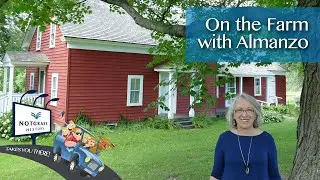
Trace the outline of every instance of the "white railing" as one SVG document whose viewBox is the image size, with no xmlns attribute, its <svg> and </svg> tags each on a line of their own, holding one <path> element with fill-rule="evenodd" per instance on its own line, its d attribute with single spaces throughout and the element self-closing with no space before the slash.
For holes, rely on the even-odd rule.
<svg viewBox="0 0 320 180">
<path fill-rule="evenodd" d="M 7 108 L 8 98 L 6 94 L 2 93 L 1 95 L 0 93 L 0 117 L 1 117 L 3 113 L 7 112 Z"/>
<path fill-rule="evenodd" d="M 0 94 L 0 117 L 1 117 L 3 113 L 9 112 L 12 108 L 12 105 L 9 105 L 9 96 L 5 94 Z M 26 94 L 23 98 L 22 103 L 28 104 L 32 104 L 35 99 L 39 94 Z M 23 94 L 24 93 L 15 93 L 13 94 L 12 95 L 12 102 L 20 102 L 20 99 Z M 36 106 L 44 107 L 44 102 L 43 98 L 38 98 L 36 102 Z"/>
<path fill-rule="evenodd" d="M 270 106 L 270 103 L 265 101 L 257 100 L 258 104 L 259 102 L 261 106 L 266 106 L 264 105 L 269 106 Z"/>
</svg>

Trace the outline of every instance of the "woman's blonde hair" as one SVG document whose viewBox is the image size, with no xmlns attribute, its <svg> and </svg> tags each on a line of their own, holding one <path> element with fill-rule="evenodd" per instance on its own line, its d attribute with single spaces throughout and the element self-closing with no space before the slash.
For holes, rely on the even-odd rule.
<svg viewBox="0 0 320 180">
<path fill-rule="evenodd" d="M 236 96 L 232 104 L 229 108 L 226 115 L 226 118 L 228 122 L 233 128 L 237 128 L 237 126 L 236 122 L 233 117 L 234 116 L 235 106 L 238 100 L 242 98 L 249 102 L 253 107 L 254 111 L 256 115 L 256 118 L 253 123 L 253 127 L 256 128 L 260 127 L 260 126 L 263 122 L 263 115 L 262 110 L 260 105 L 255 98 L 245 93 L 243 93 L 241 94 Z"/>
</svg>

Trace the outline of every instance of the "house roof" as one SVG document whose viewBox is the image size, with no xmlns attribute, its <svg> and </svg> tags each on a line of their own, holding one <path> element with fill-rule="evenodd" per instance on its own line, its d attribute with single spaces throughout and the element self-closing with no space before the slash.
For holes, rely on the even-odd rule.
<svg viewBox="0 0 320 180">
<path fill-rule="evenodd" d="M 47 65 L 49 64 L 49 60 L 47 56 L 45 54 L 38 52 L 22 52 L 14 51 L 10 51 L 5 54 L 5 55 L 2 62 L 4 66 L 14 65 L 17 66 L 26 66 L 30 65 L 37 66 L 42 66 Z"/>
<path fill-rule="evenodd" d="M 266 66 L 256 66 L 255 63 L 250 63 L 252 64 L 243 64 L 238 67 L 228 67 L 230 73 L 234 76 L 250 77 L 257 76 L 268 76 L 281 75 L 285 75 L 286 71 L 285 69 L 281 67 L 279 63 L 272 63 L 272 64 L 265 67 Z M 158 72 L 162 71 L 164 72 L 175 71 L 175 68 L 165 65 L 160 65 L 154 68 L 154 70 Z M 191 71 L 189 72 L 193 72 L 195 71 Z"/>
<path fill-rule="evenodd" d="M 252 64 L 243 64 L 238 67 L 235 67 L 229 68 L 230 73 L 231 73 L 235 76 L 268 76 L 281 75 L 285 75 L 286 71 L 285 69 L 281 67 L 279 63 L 272 63 L 271 65 L 265 66 L 256 66 L 255 63 L 250 63 Z"/>
<path fill-rule="evenodd" d="M 127 14 L 120 14 L 117 12 L 111 12 L 108 4 L 101 1 L 93 1 L 89 0 L 88 5 L 92 8 L 93 13 L 85 16 L 83 23 L 79 24 L 67 23 L 61 26 L 62 34 L 66 37 L 72 37 L 86 39 L 100 40 L 118 42 L 137 44 L 156 45 L 156 42 L 151 36 L 152 31 L 142 27 L 136 24 L 132 17 Z"/>
</svg>

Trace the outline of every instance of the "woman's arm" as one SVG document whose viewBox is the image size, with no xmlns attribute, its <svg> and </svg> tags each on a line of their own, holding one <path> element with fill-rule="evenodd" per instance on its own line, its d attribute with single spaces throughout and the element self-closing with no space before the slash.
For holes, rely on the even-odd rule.
<svg viewBox="0 0 320 180">
<path fill-rule="evenodd" d="M 214 167 L 213 167 L 210 179 L 214 180 L 221 179 L 224 168 L 224 153 L 222 147 L 222 145 L 223 141 L 221 136 L 220 136 L 216 145 L 214 159 Z"/>
<path fill-rule="evenodd" d="M 278 167 L 277 154 L 276 146 L 273 138 L 271 137 L 269 142 L 268 145 L 269 149 L 268 154 L 268 166 L 269 178 L 273 180 L 281 180 L 281 178 Z"/>
</svg>

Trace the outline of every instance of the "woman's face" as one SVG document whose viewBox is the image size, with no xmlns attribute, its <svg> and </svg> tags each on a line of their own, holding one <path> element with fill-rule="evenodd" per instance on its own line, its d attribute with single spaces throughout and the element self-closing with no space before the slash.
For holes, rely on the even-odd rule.
<svg viewBox="0 0 320 180">
<path fill-rule="evenodd" d="M 246 129 L 248 129 L 253 128 L 253 124 L 255 119 L 256 119 L 256 114 L 252 105 L 246 100 L 242 98 L 241 98 L 236 102 L 235 107 L 233 114 L 233 118 L 234 118 L 237 124 L 237 128 Z"/>
</svg>

